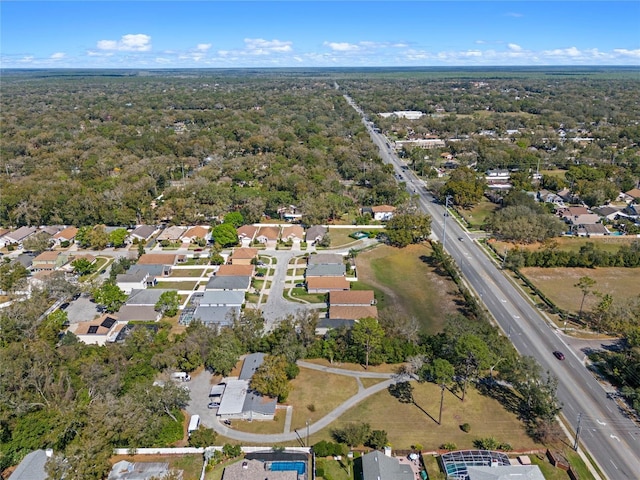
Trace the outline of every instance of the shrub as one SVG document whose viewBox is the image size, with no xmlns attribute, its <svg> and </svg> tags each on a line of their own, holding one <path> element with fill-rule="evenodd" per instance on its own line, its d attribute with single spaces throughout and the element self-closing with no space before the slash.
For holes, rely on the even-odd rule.
<svg viewBox="0 0 640 480">
<path fill-rule="evenodd" d="M 467 423 L 465 423 L 460 426 L 460 427 L 463 432 L 467 433 L 469 432 L 471 428 L 469 424 Z"/>
<path fill-rule="evenodd" d="M 498 450 L 509 452 L 513 450 L 512 446 L 508 443 L 500 443 L 498 446 Z"/>
<path fill-rule="evenodd" d="M 316 477 L 323 477 L 324 479 L 325 472 L 324 474 L 324 469 L 321 467 L 317 467 L 316 470 Z"/>
<path fill-rule="evenodd" d="M 311 412 L 315 412 L 316 410 L 315 404 L 311 403 L 307 405 L 307 409 Z"/>
<path fill-rule="evenodd" d="M 476 448 L 486 450 L 496 450 L 500 445 L 497 440 L 493 437 L 489 437 L 485 438 L 475 439 L 473 443 Z"/>
<path fill-rule="evenodd" d="M 457 446 L 455 443 L 449 442 L 441 445 L 440 444 L 440 449 L 450 451 L 457 450 Z"/>
</svg>

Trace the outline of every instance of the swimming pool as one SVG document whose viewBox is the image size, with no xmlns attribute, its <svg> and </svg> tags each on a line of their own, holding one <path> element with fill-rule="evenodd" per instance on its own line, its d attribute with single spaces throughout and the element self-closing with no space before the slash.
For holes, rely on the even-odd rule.
<svg viewBox="0 0 640 480">
<path fill-rule="evenodd" d="M 271 462 L 269 470 L 274 471 L 296 471 L 298 475 L 303 475 L 306 470 L 306 462 L 298 461 L 274 461 L 276 462 Z"/>
</svg>

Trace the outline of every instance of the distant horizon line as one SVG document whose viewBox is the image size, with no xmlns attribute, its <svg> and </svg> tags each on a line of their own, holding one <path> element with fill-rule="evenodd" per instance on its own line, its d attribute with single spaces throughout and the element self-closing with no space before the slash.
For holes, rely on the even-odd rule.
<svg viewBox="0 0 640 480">
<path fill-rule="evenodd" d="M 97 71 L 101 70 L 140 71 L 213 70 L 347 70 L 418 70 L 422 69 L 437 70 L 468 69 L 474 70 L 491 69 L 513 70 L 526 69 L 535 69 L 539 70 L 550 69 L 608 69 L 606 68 L 640 70 L 640 65 L 622 65 L 618 64 L 604 65 L 600 64 L 592 65 L 540 65 L 533 64 L 529 65 L 442 65 L 436 66 L 432 65 L 418 66 L 330 66 L 291 66 L 287 67 L 261 66 L 226 67 L 0 67 L 0 71 L 53 71 L 88 70 Z"/>
</svg>

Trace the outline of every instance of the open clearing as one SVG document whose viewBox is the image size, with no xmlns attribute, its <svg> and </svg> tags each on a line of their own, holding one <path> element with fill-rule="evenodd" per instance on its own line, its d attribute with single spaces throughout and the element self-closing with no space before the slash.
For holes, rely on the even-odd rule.
<svg viewBox="0 0 640 480">
<path fill-rule="evenodd" d="M 183 470 L 183 480 L 198 480 L 201 474 L 204 461 L 202 454 L 183 454 L 179 455 L 114 455 L 110 460 L 113 465 L 122 460 L 126 460 L 130 462 L 165 462 L 169 463 L 169 469 Z"/>
<path fill-rule="evenodd" d="M 553 242 L 557 244 L 556 250 L 561 251 L 569 251 L 578 252 L 582 246 L 588 243 L 593 243 L 596 248 L 609 252 L 617 252 L 620 246 L 630 244 L 639 238 L 628 236 L 609 236 L 600 238 L 572 237 L 562 237 L 554 238 Z M 514 244 L 509 242 L 489 240 L 496 250 L 501 253 L 506 250 L 510 250 L 516 247 L 522 250 L 528 250 L 533 251 L 546 248 L 543 244 L 539 243 L 525 244 Z"/>
<path fill-rule="evenodd" d="M 474 439 L 492 436 L 501 442 L 509 442 L 515 450 L 541 448 L 526 434 L 524 425 L 518 420 L 516 414 L 506 411 L 497 400 L 482 395 L 472 387 L 468 389 L 464 403 L 449 391 L 444 392 L 443 425 L 437 425 L 440 401 L 440 386 L 430 383 L 413 383 L 416 405 L 401 403 L 385 390 L 374 395 L 360 403 L 327 428 L 311 436 L 311 445 L 323 439 L 327 440 L 331 439 L 331 431 L 352 422 L 365 422 L 370 424 L 372 429 L 385 430 L 388 434 L 389 443 L 396 449 L 407 449 L 418 443 L 428 450 L 438 448 L 442 443 L 454 442 L 460 449 L 473 448 Z M 468 433 L 463 432 L 459 426 L 464 423 L 469 423 L 472 430 Z"/>
<path fill-rule="evenodd" d="M 372 287 L 376 290 L 382 291 L 385 297 L 383 303 L 384 307 L 396 309 L 409 316 L 415 317 L 418 321 L 422 331 L 433 334 L 441 330 L 447 316 L 459 312 L 455 300 L 460 297 L 457 287 L 449 278 L 438 275 L 433 268 L 422 260 L 431 256 L 431 246 L 424 245 L 411 245 L 401 249 L 383 245 L 357 256 L 356 261 L 359 282 Z"/>
<path fill-rule="evenodd" d="M 627 299 L 640 295 L 640 269 L 628 268 L 549 268 L 527 267 L 520 271 L 560 308 L 578 313 L 582 299 L 582 293 L 580 289 L 574 286 L 581 277 L 588 276 L 597 282 L 592 290 L 602 293 L 608 293 L 616 299 Z M 585 300 L 584 310 L 589 310 L 599 302 L 599 298 L 594 295 L 588 295 Z"/>
</svg>

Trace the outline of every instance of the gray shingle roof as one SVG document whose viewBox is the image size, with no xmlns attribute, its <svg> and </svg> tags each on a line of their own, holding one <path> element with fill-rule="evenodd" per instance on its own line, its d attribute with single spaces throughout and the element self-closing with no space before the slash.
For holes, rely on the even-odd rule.
<svg viewBox="0 0 640 480">
<path fill-rule="evenodd" d="M 264 362 L 265 354 L 260 352 L 249 354 L 245 359 L 238 379 L 243 380 L 250 380 L 255 372 L 262 364 Z"/>
<path fill-rule="evenodd" d="M 344 264 L 319 264 L 313 265 L 313 264 L 308 266 L 306 273 L 306 277 L 321 276 L 345 276 L 346 268 Z"/>
<path fill-rule="evenodd" d="M 225 276 L 219 277 L 215 276 L 210 279 L 205 288 L 205 290 L 247 290 L 249 287 L 251 281 L 251 277 L 247 276 Z"/>
<path fill-rule="evenodd" d="M 363 480 L 414 480 L 414 475 L 409 465 L 401 465 L 396 459 L 385 456 L 381 451 L 374 451 L 362 456 Z"/>
<path fill-rule="evenodd" d="M 172 291 L 168 289 L 134 289 L 125 303 L 130 306 L 132 305 L 145 306 L 155 306 L 163 292 Z"/>
<path fill-rule="evenodd" d="M 45 471 L 45 465 L 48 459 L 45 450 L 39 449 L 41 450 L 36 450 L 26 455 L 11 476 L 11 480 L 30 480 L 47 478 L 47 475 Z"/>
</svg>

